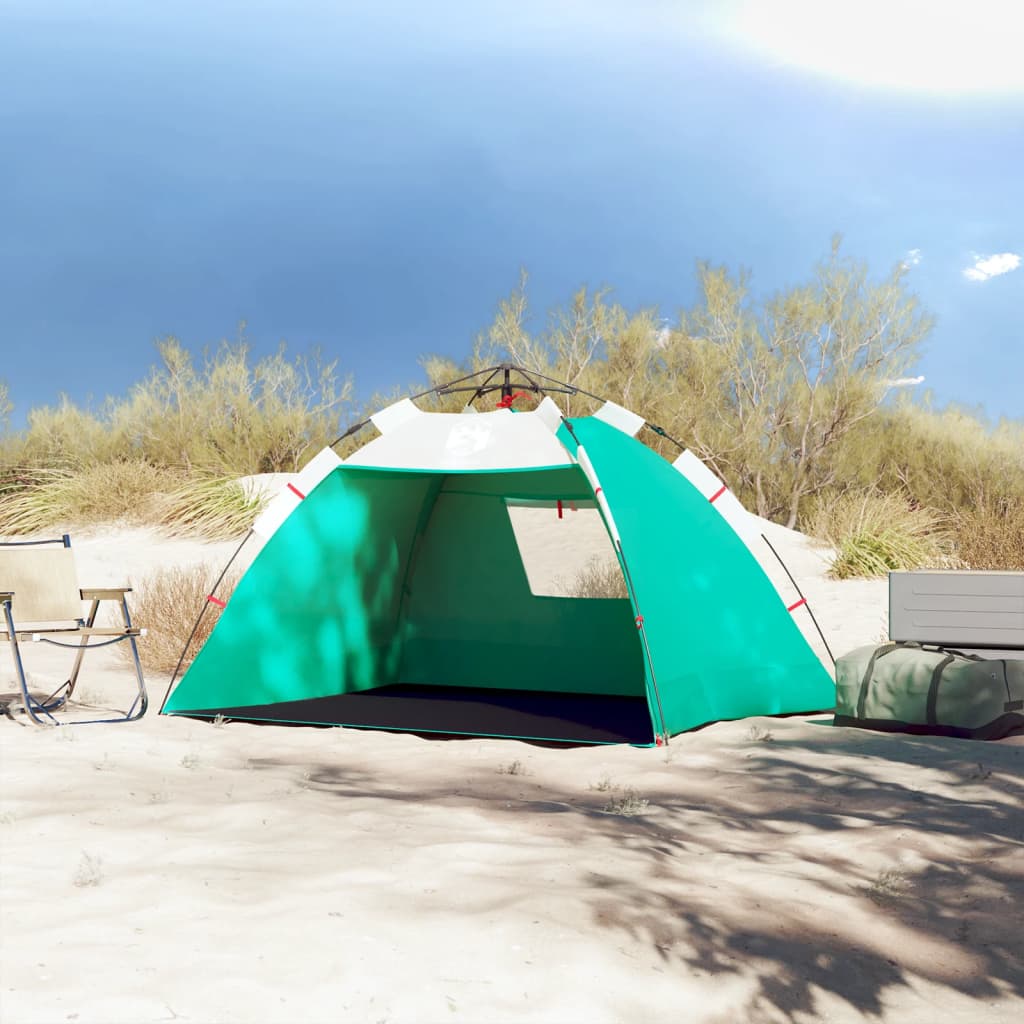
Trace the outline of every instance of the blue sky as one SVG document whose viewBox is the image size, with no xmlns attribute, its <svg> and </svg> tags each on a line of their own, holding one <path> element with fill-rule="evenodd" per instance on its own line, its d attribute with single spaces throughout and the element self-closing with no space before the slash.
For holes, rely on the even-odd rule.
<svg viewBox="0 0 1024 1024">
<path fill-rule="evenodd" d="M 462 358 L 525 266 L 537 323 L 580 284 L 607 285 L 627 307 L 656 306 L 668 318 L 693 301 L 697 260 L 748 267 L 761 293 L 803 280 L 839 230 L 849 252 L 881 275 L 902 259 L 912 264 L 908 280 L 939 322 L 917 370 L 937 400 L 984 408 L 989 416 L 1024 417 L 1024 72 L 1012 46 L 1018 20 L 1010 0 L 922 4 L 913 0 L 722 2 L 450 2 L 139 2 L 135 0 L 0 0 L 0 377 L 9 383 L 19 415 L 66 392 L 79 402 L 125 392 L 155 360 L 154 339 L 173 333 L 194 350 L 233 334 L 243 318 L 256 352 L 319 347 L 355 377 L 360 394 L 418 380 L 418 356 L 433 351 Z"/>
</svg>

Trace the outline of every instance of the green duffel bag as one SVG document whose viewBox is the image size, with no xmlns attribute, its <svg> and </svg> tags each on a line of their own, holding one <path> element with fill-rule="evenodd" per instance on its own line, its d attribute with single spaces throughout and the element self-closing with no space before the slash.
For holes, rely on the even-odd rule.
<svg viewBox="0 0 1024 1024">
<path fill-rule="evenodd" d="M 836 665 L 837 703 L 834 724 L 879 730 L 941 735 L 975 739 L 997 739 L 1024 731 L 1024 659 L 987 659 L 939 647 L 903 643 L 861 647 L 839 658 Z"/>
</svg>

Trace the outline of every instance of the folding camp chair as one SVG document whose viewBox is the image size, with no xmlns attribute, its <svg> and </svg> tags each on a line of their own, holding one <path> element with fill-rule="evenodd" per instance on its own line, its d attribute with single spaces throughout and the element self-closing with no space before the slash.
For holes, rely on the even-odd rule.
<svg viewBox="0 0 1024 1024">
<path fill-rule="evenodd" d="M 53 714 L 66 708 L 75 688 L 86 650 L 127 640 L 131 648 L 137 679 L 137 692 L 128 710 L 113 717 L 75 720 L 74 724 L 131 721 L 143 717 L 149 703 L 135 639 L 146 632 L 132 625 L 126 599 L 131 588 L 78 589 L 69 535 L 56 540 L 20 542 L 0 542 L 0 641 L 10 642 L 24 710 L 32 721 L 39 725 L 62 724 Z M 76 650 L 69 678 L 48 696 L 42 698 L 29 692 L 20 644 L 24 639 Z M 102 601 L 118 601 L 123 625 L 96 626 L 97 612 Z M 88 614 L 82 618 L 83 601 L 91 602 Z"/>
</svg>

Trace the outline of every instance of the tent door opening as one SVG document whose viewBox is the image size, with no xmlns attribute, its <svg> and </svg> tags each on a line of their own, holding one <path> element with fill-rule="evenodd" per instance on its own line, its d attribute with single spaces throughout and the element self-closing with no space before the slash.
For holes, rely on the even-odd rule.
<svg viewBox="0 0 1024 1024">
<path fill-rule="evenodd" d="M 523 471 L 449 474 L 344 468 L 326 479 L 278 532 L 242 580 L 217 628 L 221 659 L 232 658 L 231 675 L 248 694 L 266 694 L 261 701 L 221 700 L 211 712 L 232 718 L 590 743 L 653 743 L 654 736 L 645 688 L 644 660 L 628 598 L 593 600 L 533 593 L 508 508 L 517 503 L 564 501 L 592 505 L 592 495 L 578 467 Z M 261 659 L 253 656 L 242 629 L 233 637 L 231 614 L 250 627 L 256 619 L 272 634 Z M 189 689 L 217 670 L 212 649 L 202 651 L 190 671 Z M 275 590 L 273 614 L 265 607 L 271 579 Z M 183 702 L 171 713 L 199 713 Z M 560 525 L 552 503 L 552 527 Z"/>
</svg>

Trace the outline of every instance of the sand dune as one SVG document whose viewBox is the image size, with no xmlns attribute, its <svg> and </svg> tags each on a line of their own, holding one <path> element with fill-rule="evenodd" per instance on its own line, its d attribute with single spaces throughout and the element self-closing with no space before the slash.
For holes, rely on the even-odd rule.
<svg viewBox="0 0 1024 1024">
<path fill-rule="evenodd" d="M 827 716 L 723 723 L 677 737 L 667 749 L 545 747 L 510 741 L 426 739 L 394 733 L 163 720 L 153 713 L 134 725 L 39 730 L 11 720 L 3 722 L 0 811 L 0 1015 L 3 1022 L 116 1022 L 731 1021 L 1009 1022 L 1024 1015 L 1024 943 L 1018 915 L 1024 882 L 1024 746 L 1019 739 L 990 744 L 830 728 Z M 768 527 L 837 652 L 877 640 L 885 627 L 885 582 L 828 582 L 824 555 L 798 534 Z M 81 581 L 90 586 L 142 580 L 157 565 L 222 562 L 234 545 L 163 539 L 146 530 L 116 530 L 76 538 Z M 125 664 L 105 649 L 92 654 L 82 696 L 101 705 L 128 691 Z M 40 685 L 62 679 L 62 652 L 31 647 L 30 668 Z M 14 674 L 0 661 L 0 688 L 11 689 Z M 167 679 L 149 679 L 158 705 Z"/>
</svg>

